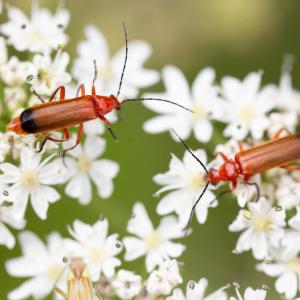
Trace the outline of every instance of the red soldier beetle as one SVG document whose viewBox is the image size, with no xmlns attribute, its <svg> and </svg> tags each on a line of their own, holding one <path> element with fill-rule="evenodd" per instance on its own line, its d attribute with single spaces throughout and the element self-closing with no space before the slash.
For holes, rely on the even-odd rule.
<svg viewBox="0 0 300 300">
<path fill-rule="evenodd" d="M 243 184 L 254 185 L 257 190 L 257 198 L 260 198 L 259 188 L 256 182 L 249 182 L 253 175 L 258 174 L 277 167 L 283 168 L 289 170 L 300 170 L 300 165 L 291 165 L 289 164 L 300 159 L 300 135 L 296 134 L 291 134 L 288 132 L 288 136 L 280 137 L 281 133 L 286 129 L 282 127 L 271 140 L 245 150 L 243 148 L 241 143 L 238 143 L 240 151 L 235 154 L 233 158 L 229 158 L 222 152 L 216 153 L 221 156 L 224 162 L 218 169 L 214 169 L 208 170 L 198 157 L 195 155 L 189 147 L 173 129 L 173 131 L 187 150 L 199 163 L 205 172 L 205 177 L 206 183 L 203 190 L 192 208 L 187 227 L 189 226 L 194 210 L 210 184 L 214 185 L 227 182 L 231 184 L 231 189 L 221 192 L 217 199 L 222 195 L 232 191 L 237 187 L 238 181 L 241 177 Z"/>
<path fill-rule="evenodd" d="M 42 141 L 41 146 L 38 152 L 41 152 L 47 140 L 53 141 L 59 143 L 64 142 L 70 139 L 68 128 L 75 125 L 79 125 L 79 129 L 76 141 L 74 145 L 64 150 L 62 154 L 74 148 L 80 143 L 83 133 L 83 124 L 84 122 L 98 118 L 103 122 L 114 139 L 117 140 L 116 136 L 111 128 L 110 123 L 106 118 L 105 115 L 115 109 L 119 110 L 126 103 L 134 101 L 160 101 L 172 104 L 191 112 L 193 111 L 177 103 L 166 99 L 154 98 L 142 98 L 126 99 L 122 101 L 117 100 L 120 94 L 128 56 L 128 42 L 125 24 L 123 23 L 125 38 L 125 58 L 120 80 L 118 90 L 116 95 L 105 96 L 97 95 L 95 87 L 95 82 L 97 75 L 96 61 L 94 59 L 95 72 L 92 84 L 92 88 L 91 95 L 86 95 L 85 87 L 82 83 L 79 87 L 75 98 L 69 99 L 65 99 L 65 86 L 59 86 L 54 92 L 47 103 L 33 90 L 34 94 L 40 99 L 42 103 L 26 109 L 18 116 L 12 119 L 10 123 L 7 125 L 7 129 L 21 135 L 34 134 L 42 133 L 46 135 L 45 139 Z M 62 130 L 64 135 L 62 139 L 52 138 L 49 133 L 56 130 Z M 58 101 L 52 101 L 58 92 L 60 96 Z"/>
</svg>

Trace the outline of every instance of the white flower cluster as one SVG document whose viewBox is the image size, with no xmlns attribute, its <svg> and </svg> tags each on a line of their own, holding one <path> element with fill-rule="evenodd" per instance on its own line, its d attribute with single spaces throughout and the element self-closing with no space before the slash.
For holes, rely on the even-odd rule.
<svg viewBox="0 0 300 300">
<path fill-rule="evenodd" d="M 291 86 L 291 74 L 284 70 L 278 86 L 270 85 L 260 88 L 262 72 L 252 72 L 242 81 L 232 77 L 222 78 L 220 87 L 214 82 L 215 74 L 212 69 L 205 69 L 199 73 L 190 91 L 187 82 L 182 74 L 177 68 L 168 66 L 162 72 L 167 92 L 148 96 L 173 97 L 180 103 L 193 107 L 194 114 L 168 109 L 164 106 L 146 104 L 147 107 L 161 114 L 146 122 L 144 127 L 147 132 L 156 133 L 173 129 L 184 139 L 188 138 L 192 128 L 198 141 L 207 142 L 212 138 L 212 123 L 217 121 L 227 123 L 222 127 L 224 137 L 230 137 L 221 144 L 215 145 L 215 153 L 223 153 L 231 159 L 240 149 L 240 144 L 245 148 L 251 148 L 249 144 L 240 142 L 246 138 L 256 144 L 264 142 L 268 133 L 270 140 L 281 129 L 291 133 L 295 132 L 299 115 L 300 92 Z M 251 250 L 254 258 L 261 261 L 256 268 L 277 279 L 275 285 L 276 290 L 288 299 L 294 298 L 300 291 L 300 246 L 300 196 L 299 173 L 296 169 L 291 172 L 278 168 L 266 172 L 266 176 L 262 179 L 259 173 L 250 178 L 251 185 L 244 184 L 242 177 L 233 193 L 241 209 L 237 217 L 229 226 L 229 231 L 241 233 L 234 250 L 236 254 Z M 207 181 L 205 171 L 191 154 L 187 150 L 181 160 L 172 154 L 168 172 L 155 175 L 153 181 L 162 186 L 154 195 L 165 194 L 157 205 L 157 213 L 161 215 L 177 214 L 181 226 L 185 226 L 189 219 L 192 208 L 201 194 Z M 195 209 L 196 218 L 201 225 L 206 221 L 209 208 L 216 207 L 220 198 L 217 193 L 211 192 L 217 188 L 210 184 Z M 208 169 L 218 169 L 224 161 L 218 156 L 208 164 L 206 151 L 200 149 L 193 152 Z M 179 138 L 170 131 L 176 142 Z"/>
<path fill-rule="evenodd" d="M 161 186 L 155 196 L 168 192 L 157 205 L 157 213 L 162 217 L 158 226 L 154 226 L 143 204 L 136 201 L 127 226 L 128 237 L 108 233 L 108 221 L 102 217 L 91 226 L 77 219 L 68 229 L 71 238 L 64 238 L 55 231 L 48 236 L 46 245 L 32 232 L 24 231 L 19 234 L 19 242 L 23 253 L 21 257 L 9 259 L 6 263 L 6 270 L 11 276 L 28 278 L 25 282 L 9 293 L 8 300 L 17 300 L 32 297 L 39 299 L 53 293 L 55 286 L 67 292 L 69 270 L 63 258 L 70 260 L 75 257 L 82 259 L 87 269 L 87 275 L 94 284 L 94 293 L 100 298 L 190 300 L 196 299 L 219 300 L 227 299 L 264 300 L 267 290 L 246 288 L 243 297 L 235 283 L 235 296 L 228 296 L 228 284 L 205 297 L 208 281 L 204 277 L 197 282 L 193 281 L 188 282 L 185 293 L 179 286 L 183 281 L 180 272 L 180 264 L 177 260 L 187 248 L 179 239 L 184 238 L 188 221 L 193 207 L 206 184 L 205 171 L 187 150 L 181 160 L 172 154 L 168 172 L 154 175 L 154 181 Z M 292 88 L 290 72 L 284 70 L 278 86 L 271 84 L 261 87 L 262 72 L 252 72 L 242 80 L 229 76 L 224 77 L 220 84 L 216 83 L 214 70 L 208 67 L 199 72 L 191 88 L 181 71 L 173 66 L 165 66 L 162 71 L 162 78 L 167 91 L 160 93 L 147 93 L 146 97 L 170 99 L 192 109 L 194 114 L 162 102 L 144 102 L 147 107 L 160 115 L 144 123 L 144 130 L 152 134 L 170 131 L 173 138 L 178 142 L 178 137 L 171 132 L 173 128 L 185 141 L 193 132 L 198 142 L 206 143 L 213 140 L 214 131 L 219 129 L 224 137 L 223 142 L 215 146 L 216 153 L 222 152 L 232 158 L 239 149 L 238 143 L 248 138 L 254 143 L 262 142 L 282 128 L 295 133 L 300 111 L 300 92 Z M 70 14 L 66 9 L 59 8 L 54 14 L 34 3 L 30 19 L 20 10 L 11 6 L 7 7 L 8 21 L 0 26 L 0 77 L 3 87 L 0 114 L 10 118 L 38 101 L 36 94 L 41 95 L 46 100 L 59 85 L 68 85 L 66 90 L 74 92 L 69 98 L 75 97 L 75 85 L 83 83 L 89 90 L 93 76 L 95 59 L 98 76 L 95 82 L 95 88 L 105 95 L 116 94 L 121 76 L 125 53 L 125 46 L 111 56 L 106 39 L 96 27 L 90 25 L 85 28 L 86 39 L 78 44 L 78 56 L 69 68 L 70 57 L 63 49 L 69 38 L 64 31 L 69 22 Z M 49 205 L 63 199 L 57 188 L 63 185 L 65 194 L 77 200 L 82 206 L 91 203 L 94 184 L 99 198 L 109 198 L 114 191 L 113 181 L 121 169 L 118 163 L 108 159 L 99 159 L 106 147 L 106 142 L 102 136 L 105 126 L 98 120 L 87 122 L 84 132 L 84 142 L 69 152 L 63 160 L 55 154 L 50 154 L 56 145 L 50 142 L 44 152 L 38 153 L 32 148 L 42 141 L 39 136 L 20 137 L 15 134 L 0 132 L 0 244 L 12 249 L 16 240 L 7 225 L 19 230 L 25 228 L 28 201 L 39 219 L 46 220 Z M 276 278 L 275 289 L 289 300 L 300 295 L 300 197 L 299 174 L 295 171 L 291 173 L 278 168 L 269 172 L 262 178 L 258 175 L 252 177 L 251 185 L 245 185 L 241 180 L 233 192 L 241 209 L 236 218 L 229 227 L 230 231 L 241 232 L 234 253 L 240 253 L 250 250 L 259 263 L 256 269 Z M 143 68 L 144 64 L 151 54 L 151 47 L 147 42 L 138 40 L 128 42 L 129 56 L 120 98 L 137 97 L 142 89 L 157 83 L 160 77 L 157 71 Z M 209 208 L 217 207 L 219 199 L 211 184 L 194 211 L 199 224 L 206 223 Z M 123 263 L 137 260 L 143 256 L 145 260 L 145 271 L 142 276 L 121 267 Z M 206 151 L 200 149 L 193 152 L 203 164 L 217 169 L 222 162 L 219 157 L 208 163 Z M 18 52 L 30 53 L 27 61 L 19 61 Z M 116 116 L 113 112 L 107 117 L 111 122 L 116 121 Z M 64 150 L 75 143 L 71 140 L 63 145 Z M 14 56 L 9 56 L 8 45 L 14 48 Z M 262 196 L 257 199 L 257 184 Z M 243 147 L 250 147 L 249 143 L 243 143 Z M 119 257 L 123 251 L 123 260 Z"/>
</svg>

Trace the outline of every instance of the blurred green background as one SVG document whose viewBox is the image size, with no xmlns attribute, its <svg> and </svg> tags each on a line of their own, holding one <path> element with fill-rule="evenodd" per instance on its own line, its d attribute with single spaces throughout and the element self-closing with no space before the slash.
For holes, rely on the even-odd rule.
<svg viewBox="0 0 300 300">
<path fill-rule="evenodd" d="M 166 64 L 175 64 L 184 72 L 191 83 L 196 74 L 204 67 L 211 66 L 216 70 L 218 79 L 225 75 L 232 75 L 242 79 L 249 71 L 264 70 L 264 82 L 278 82 L 283 57 L 287 53 L 293 53 L 296 58 L 293 77 L 298 88 L 299 66 L 297 61 L 300 51 L 299 29 L 300 25 L 299 13 L 300 9 L 300 2 L 296 0 L 283 1 L 277 0 L 187 0 L 153 0 L 149 1 L 133 0 L 89 0 L 81 1 L 70 0 L 62 2 L 71 11 L 71 21 L 67 31 L 70 37 L 70 42 L 66 49 L 74 59 L 76 52 L 76 44 L 84 38 L 83 29 L 86 24 L 95 24 L 101 29 L 107 38 L 113 52 L 124 45 L 122 21 L 126 22 L 129 39 L 146 39 L 153 47 L 153 54 L 145 66 L 159 70 Z M 113 159 L 121 164 L 121 171 L 115 181 L 115 191 L 109 200 L 101 200 L 96 195 L 89 206 L 82 207 L 73 199 L 66 198 L 50 206 L 48 220 L 40 221 L 31 210 L 27 210 L 28 228 L 43 238 L 50 232 L 55 230 L 68 237 L 66 226 L 78 218 L 89 223 L 94 223 L 102 212 L 110 220 L 110 233 L 117 232 L 125 237 L 127 222 L 130 216 L 133 203 L 142 200 L 155 223 L 159 220 L 154 210 L 159 200 L 151 196 L 159 188 L 151 181 L 154 174 L 167 171 L 171 152 L 181 158 L 184 151 L 182 145 L 174 143 L 167 133 L 159 135 L 148 135 L 142 129 L 143 122 L 154 114 L 138 104 L 125 107 L 123 111 L 125 118 L 123 122 L 113 125 L 121 143 L 115 144 L 107 134 L 108 145 L 104 157 Z M 256 262 L 249 253 L 238 255 L 231 254 L 239 235 L 228 232 L 228 226 L 236 216 L 238 208 L 234 199 L 229 197 L 221 199 L 219 207 L 210 211 L 208 220 L 203 226 L 193 222 L 194 233 L 183 241 L 187 245 L 187 249 L 181 259 L 184 263 L 183 274 L 186 283 L 190 279 L 198 280 L 202 277 L 208 277 L 210 291 L 234 281 L 238 282 L 243 289 L 247 286 L 260 287 L 263 283 L 270 287 L 268 299 L 279 299 L 274 293 L 273 280 L 255 270 Z M 6 299 L 7 292 L 21 284 L 24 280 L 11 278 L 7 275 L 3 267 L 6 259 L 21 255 L 18 245 L 12 252 L 0 246 L 0 299 Z M 201 145 L 191 137 L 188 142 L 193 149 L 200 148 L 212 149 L 217 140 L 222 141 L 222 136 L 215 129 L 214 144 Z M 143 258 L 123 266 L 139 273 L 145 273 Z M 5 2 L 20 7 L 29 14 L 32 1 L 10 0 Z M 40 4 L 54 11 L 59 1 L 43 0 Z M 159 84 L 147 91 L 158 91 L 164 88 Z"/>
</svg>

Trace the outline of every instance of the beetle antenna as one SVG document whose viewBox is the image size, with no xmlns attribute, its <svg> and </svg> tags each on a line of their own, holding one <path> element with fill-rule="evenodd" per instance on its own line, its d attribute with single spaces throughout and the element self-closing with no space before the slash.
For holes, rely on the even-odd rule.
<svg viewBox="0 0 300 300">
<path fill-rule="evenodd" d="M 210 183 L 211 182 L 207 182 L 204 188 L 199 196 L 197 200 L 194 204 L 191 210 L 189 217 L 188 222 L 185 228 L 186 232 L 185 230 L 185 236 L 187 236 L 189 227 L 192 220 L 192 218 L 194 214 L 194 212 L 199 202 L 205 193 Z"/>
<path fill-rule="evenodd" d="M 204 187 L 196 202 L 194 204 L 191 210 L 187 225 L 186 226 L 185 231 L 186 229 L 185 236 L 186 236 L 188 232 L 188 229 L 192 220 L 193 215 L 196 208 L 199 202 L 205 193 L 210 183 L 211 182 L 207 182 Z M 190 148 L 183 140 L 179 135 L 173 128 L 172 130 L 173 132 L 178 138 L 184 146 L 189 153 L 197 160 L 205 172 L 207 174 L 208 174 L 208 170 L 207 169 L 203 163 L 193 152 Z"/>
<path fill-rule="evenodd" d="M 204 170 L 206 174 L 208 174 L 208 170 L 207 169 L 203 163 L 193 152 L 190 148 L 183 140 L 179 135 L 174 129 L 172 129 L 173 133 L 177 136 L 180 141 L 184 146 L 189 153 L 197 160 Z"/>
<path fill-rule="evenodd" d="M 140 101 L 159 101 L 169 103 L 175 105 L 188 111 L 194 113 L 194 111 L 179 104 L 170 100 L 157 98 L 136 98 L 132 99 L 124 99 L 126 100 L 122 101 L 122 104 L 127 102 Z"/>
<path fill-rule="evenodd" d="M 117 99 L 119 95 L 121 90 L 123 79 L 126 67 L 128 55 L 128 39 L 126 27 L 124 22 L 122 22 L 125 36 L 125 58 L 123 67 L 120 80 L 118 91 L 116 97 Z"/>
<path fill-rule="evenodd" d="M 97 78 L 97 64 L 95 59 L 93 60 L 94 68 L 94 77 L 92 82 L 93 84 L 93 86 L 95 86 L 95 82 Z"/>
<path fill-rule="evenodd" d="M 43 103 L 45 103 L 45 100 L 34 90 L 36 89 L 32 89 L 33 94 Z"/>
</svg>

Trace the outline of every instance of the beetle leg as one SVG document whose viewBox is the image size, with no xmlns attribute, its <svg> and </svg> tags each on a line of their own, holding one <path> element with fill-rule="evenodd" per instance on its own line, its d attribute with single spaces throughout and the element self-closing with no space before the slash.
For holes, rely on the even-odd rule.
<svg viewBox="0 0 300 300">
<path fill-rule="evenodd" d="M 97 115 L 100 120 L 103 121 L 111 135 L 116 142 L 118 142 L 118 138 L 117 137 L 113 131 L 110 125 L 110 122 L 103 116 L 99 114 Z"/>
<path fill-rule="evenodd" d="M 95 96 L 96 95 L 95 82 L 97 78 L 97 67 L 96 60 L 93 60 L 94 66 L 94 77 L 92 83 L 92 96 Z"/>
<path fill-rule="evenodd" d="M 291 132 L 285 127 L 283 127 L 279 129 L 275 134 L 272 139 L 275 140 L 280 138 L 282 133 L 285 132 L 288 134 L 286 135 L 291 135 Z"/>
<path fill-rule="evenodd" d="M 79 129 L 75 144 L 72 146 L 63 150 L 60 154 L 63 158 L 65 156 L 66 152 L 67 152 L 75 148 L 80 142 L 83 135 L 83 123 L 80 123 L 79 125 Z"/>
<path fill-rule="evenodd" d="M 53 100 L 56 95 L 59 90 L 60 92 L 60 96 L 59 101 L 61 101 L 65 99 L 65 87 L 63 86 L 59 86 L 53 93 L 50 98 L 49 101 L 50 103 Z"/>
<path fill-rule="evenodd" d="M 63 291 L 59 288 L 57 287 L 55 287 L 54 290 L 55 291 L 65 299 L 68 300 L 68 295 Z"/>
<path fill-rule="evenodd" d="M 222 152 L 218 152 L 217 151 L 216 156 L 219 155 L 221 156 L 224 161 L 225 162 L 229 160 L 227 156 Z"/>
<path fill-rule="evenodd" d="M 244 151 L 244 147 L 241 141 L 236 142 L 238 143 L 238 147 L 240 151 L 240 152 Z"/>
<path fill-rule="evenodd" d="M 244 183 L 248 185 L 255 186 L 257 194 L 256 201 L 257 202 L 260 198 L 260 190 L 258 184 L 255 182 L 250 182 L 244 181 Z"/>
<path fill-rule="evenodd" d="M 300 165 L 283 165 L 279 167 L 285 169 L 290 170 L 300 170 Z"/>
<path fill-rule="evenodd" d="M 81 84 L 78 88 L 76 93 L 76 97 L 78 97 L 80 92 L 81 92 L 81 96 L 85 96 L 85 88 L 84 84 Z"/>
</svg>

